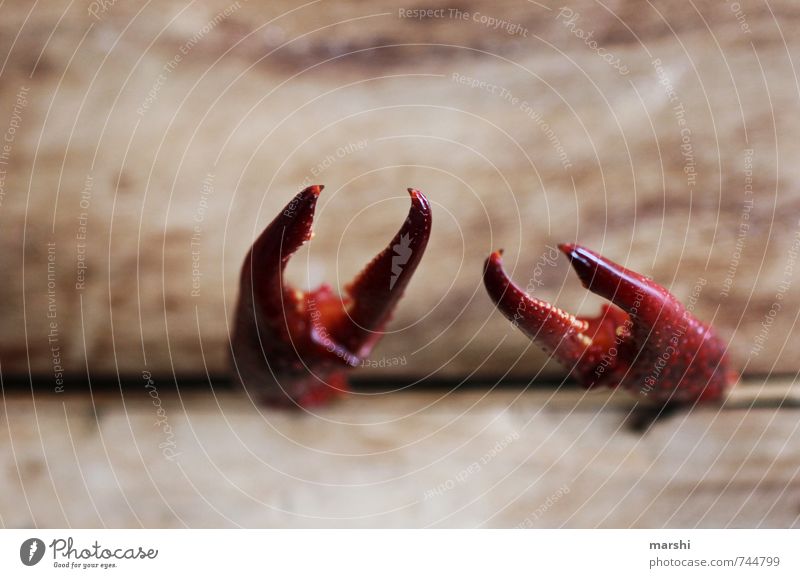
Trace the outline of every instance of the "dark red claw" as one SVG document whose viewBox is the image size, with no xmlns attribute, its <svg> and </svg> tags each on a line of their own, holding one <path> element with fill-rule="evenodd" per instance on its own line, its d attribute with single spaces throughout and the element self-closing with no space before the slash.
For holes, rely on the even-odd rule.
<svg viewBox="0 0 800 578">
<path fill-rule="evenodd" d="M 305 294 L 283 283 L 283 272 L 292 254 L 310 238 L 317 198 L 324 187 L 315 184 L 300 192 L 259 236 L 245 259 L 241 275 L 241 291 L 237 307 L 232 345 L 233 360 L 242 384 L 267 403 L 305 407 L 322 404 L 348 391 L 346 371 L 360 364 L 378 341 L 424 252 L 431 229 L 431 213 L 427 200 L 421 192 L 409 188 L 412 201 L 410 212 L 401 229 L 386 249 L 373 259 L 349 287 L 345 298 L 338 297 L 327 284 Z"/>
<path fill-rule="evenodd" d="M 388 321 L 419 263 L 425 250 L 431 232 L 432 218 L 430 207 L 426 197 L 418 190 L 409 188 L 408 192 L 411 197 L 411 207 L 404 223 L 387 247 L 368 264 L 350 285 L 345 289 L 352 302 L 347 316 L 343 317 L 340 324 L 332 329 L 333 333 L 344 346 L 361 357 L 365 357 L 380 337 L 380 332 Z"/>
<path fill-rule="evenodd" d="M 625 268 L 581 246 L 565 244 L 558 246 L 569 258 L 583 285 L 591 291 L 612 301 L 616 306 L 606 305 L 600 316 L 593 318 L 577 318 L 526 294 L 510 281 L 503 269 L 499 252 L 487 258 L 484 273 L 484 283 L 491 297 L 503 314 L 563 364 L 586 388 L 601 385 L 620 387 L 660 404 L 719 400 L 735 377 L 727 367 L 724 344 L 709 327 L 700 322 L 667 290 L 646 277 Z"/>
<path fill-rule="evenodd" d="M 266 228 L 255 242 L 246 258 L 242 273 L 242 281 L 246 277 L 254 281 L 246 285 L 258 295 L 259 307 L 264 316 L 278 318 L 284 307 L 284 300 L 293 304 L 297 296 L 293 293 L 284 294 L 282 280 L 283 272 L 291 256 L 311 237 L 314 213 L 319 195 L 324 188 L 324 185 L 312 185 L 297 194 L 276 218 Z"/>
<path fill-rule="evenodd" d="M 635 320 L 642 323 L 648 330 L 656 324 L 663 315 L 681 314 L 684 309 L 683 305 L 665 289 L 648 278 L 613 262 L 590 250 L 574 244 L 560 244 L 559 249 L 568 256 L 573 267 L 584 287 L 592 292 L 609 300 L 629 314 Z"/>
<path fill-rule="evenodd" d="M 484 284 L 491 297 L 505 315 L 530 338 L 535 340 L 549 353 L 558 352 L 559 357 L 566 359 L 578 359 L 585 348 L 583 333 L 586 328 L 586 323 L 550 304 L 530 296 L 512 282 L 505 272 L 502 265 L 502 251 L 496 251 L 486 260 L 484 271 Z"/>
</svg>

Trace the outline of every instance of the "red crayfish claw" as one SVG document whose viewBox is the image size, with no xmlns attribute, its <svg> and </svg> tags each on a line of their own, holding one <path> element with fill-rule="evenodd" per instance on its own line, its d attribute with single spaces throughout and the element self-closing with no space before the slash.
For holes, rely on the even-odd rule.
<svg viewBox="0 0 800 578">
<path fill-rule="evenodd" d="M 286 285 L 282 275 L 292 254 L 311 238 L 314 212 L 323 185 L 313 185 L 300 192 L 266 228 L 255 242 L 246 257 L 241 271 L 239 300 L 237 305 L 232 343 L 233 362 L 240 381 L 247 391 L 267 404 L 306 407 L 323 404 L 348 391 L 346 371 L 359 365 L 374 347 L 422 257 L 431 232 L 431 210 L 426 198 L 419 190 L 409 189 L 411 207 L 405 222 L 387 247 L 371 261 L 346 289 L 346 295 L 340 298 L 327 283 L 312 291 L 302 292 Z"/>
<path fill-rule="evenodd" d="M 485 262 L 484 285 L 501 312 L 528 336 L 569 369 L 571 374 L 587 389 L 598 386 L 621 387 L 642 399 L 647 399 L 664 406 L 722 399 L 724 393 L 735 377 L 727 366 L 725 345 L 708 326 L 699 321 L 683 304 L 663 287 L 644 276 L 623 267 L 586 248 L 571 244 L 560 244 L 559 249 L 566 254 L 585 288 L 611 301 L 615 305 L 605 304 L 599 316 L 588 318 L 576 317 L 550 304 L 528 295 L 510 280 L 502 266 L 502 252 L 495 252 Z"/>
</svg>

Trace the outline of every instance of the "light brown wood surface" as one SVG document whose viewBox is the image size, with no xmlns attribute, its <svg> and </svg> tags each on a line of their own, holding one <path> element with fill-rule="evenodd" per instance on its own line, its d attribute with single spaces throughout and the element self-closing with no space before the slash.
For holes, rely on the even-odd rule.
<svg viewBox="0 0 800 578">
<path fill-rule="evenodd" d="M 180 396 L 156 389 L 157 398 L 144 388 L 119 394 L 30 396 L 19 391 L 5 397 L 0 418 L 0 522 L 7 527 L 238 527 L 797 527 L 800 523 L 800 400 L 789 382 L 743 385 L 723 408 L 701 408 L 660 421 L 642 436 L 624 426 L 632 405 L 625 396 L 569 390 L 475 389 L 452 393 L 442 391 L 355 395 L 314 415 L 258 409 L 239 393 L 190 391 Z M 751 410 L 756 393 L 764 403 Z M 164 409 L 161 419 L 153 400 Z"/>
<path fill-rule="evenodd" d="M 800 294 L 791 252 L 800 220 L 800 108 L 798 12 L 795 1 L 692 2 L 617 0 L 458 2 L 460 9 L 522 26 L 527 36 L 451 18 L 400 18 L 398 2 L 239 2 L 113 2 L 94 17 L 82 2 L 5 0 L 0 8 L 0 136 L 17 123 L 0 205 L 0 268 L 7 273 L 0 287 L 0 361 L 5 372 L 39 374 L 51 387 L 52 359 L 49 340 L 48 243 L 54 243 L 55 303 L 62 365 L 73 375 L 92 373 L 222 373 L 228 368 L 228 323 L 237 295 L 238 270 L 250 243 L 308 178 L 327 185 L 318 212 L 315 240 L 292 261 L 287 275 L 300 288 L 327 281 L 340 290 L 389 240 L 407 212 L 406 186 L 427 191 L 434 208 L 434 229 L 427 253 L 373 359 L 406 358 L 407 364 L 363 373 L 446 376 L 513 374 L 526 381 L 544 366 L 545 358 L 494 310 L 479 281 L 483 261 L 492 250 L 504 247 L 509 271 L 523 287 L 535 279 L 535 295 L 575 312 L 594 313 L 600 303 L 583 290 L 564 259 L 541 267 L 548 245 L 576 240 L 657 279 L 685 301 L 698 292 L 695 312 L 730 340 L 734 366 L 750 373 L 797 372 L 800 340 L 794 338 Z M 622 59 L 630 72 L 623 76 L 577 36 L 574 28 L 592 32 L 598 46 Z M 684 107 L 697 177 L 690 188 L 677 107 Z M 193 297 L 194 219 L 204 210 L 199 240 L 200 292 Z M 85 225 L 86 286 L 77 291 L 79 228 Z M 403 1 L 404 8 L 451 8 L 444 0 Z M 563 5 L 581 16 L 572 26 L 557 16 Z M 764 323 L 769 323 L 762 350 L 753 352 Z M 25 87 L 27 104 L 15 113 L 18 94 Z M 565 166 L 553 138 L 563 147 L 571 166 Z M 80 206 L 88 182 L 90 207 Z M 664 79 L 672 86 L 678 100 L 672 103 Z M 210 173 L 213 193 L 203 193 Z"/>
</svg>

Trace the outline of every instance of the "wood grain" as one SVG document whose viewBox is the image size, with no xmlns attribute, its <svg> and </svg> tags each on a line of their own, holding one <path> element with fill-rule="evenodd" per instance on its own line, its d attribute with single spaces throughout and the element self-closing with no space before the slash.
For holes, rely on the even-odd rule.
<svg viewBox="0 0 800 578">
<path fill-rule="evenodd" d="M 84 3 L 48 2 L 31 9 L 26 1 L 10 0 L 0 8 L 0 55 L 7 56 L 0 84 L 0 135 L 17 123 L 0 205 L 0 266 L 7 274 L 0 288 L 0 358 L 4 373 L 34 373 L 51 389 L 53 368 L 48 267 L 51 242 L 59 362 L 70 375 L 154 372 L 188 374 L 228 371 L 229 319 L 237 294 L 238 270 L 250 242 L 308 178 L 326 184 L 313 242 L 295 257 L 288 275 L 301 288 L 327 281 L 339 289 L 392 237 L 407 209 L 406 186 L 427 191 L 435 210 L 434 232 L 425 258 L 374 360 L 405 360 L 405 364 L 362 370 L 379 378 L 401 375 L 534 377 L 561 373 L 491 308 L 479 279 L 488 252 L 503 246 L 513 278 L 539 296 L 578 313 L 595 312 L 600 301 L 586 295 L 562 258 L 550 264 L 547 246 L 574 239 L 661 281 L 683 300 L 696 299 L 695 312 L 730 340 L 733 364 L 748 373 L 796 372 L 800 341 L 793 339 L 800 301 L 795 263 L 800 213 L 798 49 L 798 13 L 792 2 L 741 2 L 742 16 L 723 3 L 703 0 L 676 10 L 670 1 L 548 2 L 459 2 L 470 18 L 400 18 L 397 2 L 318 2 L 301 9 L 291 2 L 114 3 L 94 17 Z M 574 32 L 591 30 L 598 46 L 623 61 L 629 74 L 623 75 Z M 520 27 L 517 34 L 473 20 L 476 12 Z M 446 1 L 407 2 L 407 8 L 448 9 Z M 80 251 L 85 251 L 85 284 L 78 290 Z M 577 22 L 558 16 L 563 5 L 579 16 Z M 15 112 L 23 87 L 27 104 Z"/>
<path fill-rule="evenodd" d="M 158 383 L 155 397 L 143 387 L 120 396 L 107 393 L 95 397 L 15 394 L 5 397 L 0 420 L 0 469 L 4 491 L 0 493 L 0 520 L 5 527 L 476 527 L 800 527 L 799 408 L 722 409 L 704 408 L 663 419 L 642 436 L 624 426 L 632 407 L 628 398 L 572 391 L 521 389 L 418 392 L 354 396 L 315 415 L 264 411 L 233 392 L 174 394 Z"/>
</svg>

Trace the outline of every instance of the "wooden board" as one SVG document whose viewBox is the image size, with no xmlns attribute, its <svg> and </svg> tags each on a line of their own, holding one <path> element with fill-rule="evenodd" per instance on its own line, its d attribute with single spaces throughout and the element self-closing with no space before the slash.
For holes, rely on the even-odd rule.
<svg viewBox="0 0 800 578">
<path fill-rule="evenodd" d="M 7 527 L 519 527 L 800 527 L 800 409 L 793 407 L 748 409 L 753 397 L 744 387 L 728 407 L 700 409 L 661 420 L 644 435 L 631 432 L 624 424 L 632 406 L 623 396 L 567 391 L 513 389 L 360 394 L 312 415 L 259 409 L 238 393 L 189 391 L 182 395 L 144 388 L 120 395 L 40 395 L 33 399 L 21 391 L 5 397 L 0 419 L 0 523 Z M 796 405 L 798 395 L 784 383 L 778 389 Z"/>
<path fill-rule="evenodd" d="M 751 372 L 795 372 L 800 358 L 800 340 L 793 339 L 800 299 L 796 261 L 800 207 L 798 61 L 797 8 L 793 1 L 725 3 L 699 0 L 677 11 L 671 0 L 597 2 L 459 1 L 459 9 L 520 27 L 495 29 L 478 20 L 451 18 L 446 0 L 412 0 L 404 7 L 447 10 L 445 18 L 400 18 L 398 2 L 255 2 L 163 0 L 157 3 L 114 2 L 93 16 L 83 2 L 6 0 L 0 8 L 0 138 L 15 124 L 0 203 L 0 268 L 10 273 L 0 286 L 0 361 L 5 371 L 52 376 L 51 322 L 56 322 L 61 366 L 77 376 L 89 366 L 94 374 L 227 371 L 229 320 L 236 299 L 239 268 L 250 243 L 307 179 L 324 183 L 313 241 L 292 260 L 287 277 L 300 288 L 328 282 L 339 290 L 387 243 L 406 215 L 408 185 L 427 191 L 434 208 L 434 228 L 427 253 L 373 359 L 390 367 L 363 371 L 456 378 L 476 372 L 486 379 L 507 373 L 526 380 L 544 366 L 545 357 L 495 311 L 480 282 L 483 260 L 501 246 L 515 281 L 568 310 L 590 314 L 599 309 L 562 259 L 554 259 L 548 246 L 576 240 L 653 277 L 684 300 L 696 298 L 695 312 L 729 338 L 736 367 Z M 628 68 L 626 76 L 604 60 L 576 31 L 583 31 Z M 681 149 L 690 130 L 691 157 Z M 579 18 L 559 16 L 564 5 Z"/>
</svg>

